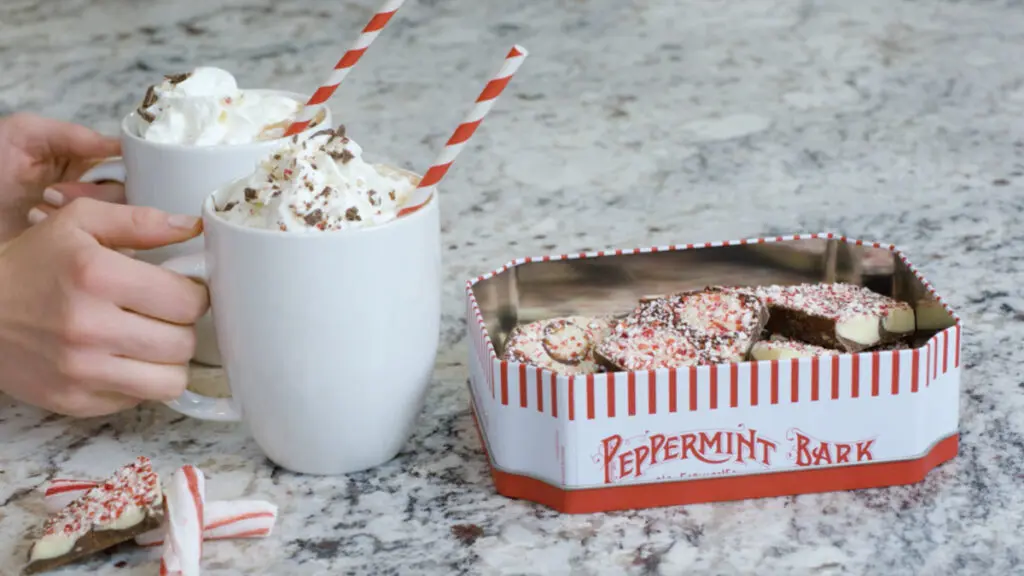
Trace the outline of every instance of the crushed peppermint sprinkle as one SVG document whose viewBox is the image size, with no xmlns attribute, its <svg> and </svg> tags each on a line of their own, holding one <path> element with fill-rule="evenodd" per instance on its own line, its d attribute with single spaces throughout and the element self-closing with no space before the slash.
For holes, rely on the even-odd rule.
<svg viewBox="0 0 1024 576">
<path fill-rule="evenodd" d="M 504 360 L 518 362 L 548 369 L 561 374 L 584 374 L 602 372 L 603 368 L 596 362 L 593 352 L 594 348 L 610 331 L 609 319 L 574 316 L 538 321 L 516 327 L 509 336 L 503 356 Z"/>
<path fill-rule="evenodd" d="M 644 300 L 630 315 L 615 324 L 612 333 L 597 349 L 597 355 L 622 370 L 641 370 L 742 361 L 759 334 L 766 318 L 765 306 L 750 290 L 710 287 L 703 290 Z"/>
<path fill-rule="evenodd" d="M 823 318 L 839 322 L 858 316 L 885 316 L 894 310 L 901 309 L 912 310 L 910 305 L 872 291 L 864 287 L 846 283 L 782 285 L 763 286 L 756 289 L 756 294 L 764 300 L 770 308 L 775 307 L 797 310 L 810 316 Z"/>
<path fill-rule="evenodd" d="M 73 501 L 55 515 L 47 520 L 44 526 L 44 537 L 60 534 L 73 540 L 77 540 L 93 529 L 100 529 L 117 521 L 127 511 L 132 508 L 140 509 L 149 515 L 157 510 L 162 502 L 162 494 L 157 475 L 153 470 L 149 459 L 141 455 L 133 462 L 117 470 L 114 475 L 90 490 L 78 499 Z"/>
</svg>

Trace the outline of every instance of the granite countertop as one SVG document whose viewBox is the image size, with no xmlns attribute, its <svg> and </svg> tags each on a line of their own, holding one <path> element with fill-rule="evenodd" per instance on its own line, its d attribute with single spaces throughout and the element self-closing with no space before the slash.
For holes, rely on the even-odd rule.
<svg viewBox="0 0 1024 576">
<path fill-rule="evenodd" d="M 101 420 L 71 421 L 0 398 L 0 575 L 15 574 L 29 545 L 24 534 L 41 523 L 40 484 L 53 475 L 102 476 L 137 454 L 151 455 L 162 473 L 189 461 L 207 470 L 211 498 L 258 497 L 281 504 L 281 521 L 269 540 L 207 546 L 203 562 L 208 575 L 275 574 L 1022 574 L 1024 402 L 1020 380 L 1024 267 L 1024 80 L 1019 63 L 1024 49 L 1024 21 L 1019 3 L 976 0 L 796 0 L 792 1 L 552 0 L 548 2 L 482 2 L 475 0 L 410 0 L 339 91 L 333 110 L 367 151 L 415 170 L 425 168 L 513 41 L 529 47 L 531 56 L 443 185 L 445 282 L 442 339 L 433 386 L 413 437 L 397 459 L 378 469 L 341 478 L 300 477 L 270 466 L 238 426 L 190 422 L 157 404 Z M 960 455 L 916 486 L 621 513 L 569 516 L 495 495 L 468 409 L 463 281 L 514 257 L 590 249 L 712 240 L 824 230 L 893 243 L 903 248 L 965 320 Z M 0 113 L 28 110 L 84 123 L 109 133 L 157 75 L 208 63 L 235 71 L 242 85 L 311 90 L 376 7 L 371 0 L 187 0 L 159 3 L 128 0 L 6 0 L 0 7 Z M 121 551 L 64 573 L 156 574 L 156 563 L 143 552 Z M 216 373 L 202 371 L 200 381 L 221 385 Z"/>
</svg>

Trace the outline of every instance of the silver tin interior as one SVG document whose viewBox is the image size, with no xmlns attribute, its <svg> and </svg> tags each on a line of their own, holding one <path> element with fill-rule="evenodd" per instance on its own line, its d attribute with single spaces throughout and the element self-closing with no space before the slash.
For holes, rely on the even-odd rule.
<svg viewBox="0 0 1024 576">
<path fill-rule="evenodd" d="M 917 340 L 921 341 L 956 322 L 906 265 L 887 249 L 862 246 L 836 239 L 820 238 L 634 254 L 612 255 L 590 258 L 528 262 L 474 284 L 473 291 L 492 342 L 500 355 L 510 330 L 518 324 L 570 315 L 624 314 L 633 309 L 641 297 L 698 289 L 713 285 L 744 286 L 817 282 L 846 282 L 866 286 L 874 291 L 913 304 L 918 314 Z"/>
</svg>

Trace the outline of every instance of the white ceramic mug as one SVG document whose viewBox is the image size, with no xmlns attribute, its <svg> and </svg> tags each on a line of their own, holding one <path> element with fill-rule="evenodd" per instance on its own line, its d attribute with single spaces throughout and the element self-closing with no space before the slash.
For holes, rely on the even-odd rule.
<svg viewBox="0 0 1024 576">
<path fill-rule="evenodd" d="M 89 170 L 79 179 L 85 182 L 116 181 L 125 184 L 127 204 L 151 207 L 171 213 L 199 216 L 202 205 L 211 192 L 230 182 L 252 173 L 258 162 L 287 141 L 280 139 L 243 144 L 202 146 L 156 143 L 145 140 L 139 134 L 140 121 L 136 112 L 131 112 L 121 122 L 122 157 L 108 159 Z M 193 359 L 198 362 L 214 366 L 222 365 L 212 322 L 207 314 L 196 325 L 197 344 Z M 202 250 L 202 237 L 181 243 L 138 253 L 137 258 L 152 263 L 159 263 L 169 258 Z M 248 90 L 247 92 L 280 94 L 304 103 L 306 97 L 296 93 L 274 90 Z M 332 126 L 330 112 L 325 109 L 324 116 L 309 132 Z"/>
<path fill-rule="evenodd" d="M 183 414 L 205 420 L 244 421 L 258 445 L 273 462 L 295 472 L 314 474 L 342 474 L 373 467 L 392 459 L 410 436 L 432 376 L 440 330 L 441 274 L 438 195 L 419 211 L 383 225 L 365 229 L 307 234 L 250 228 L 228 222 L 217 215 L 212 198 L 203 203 L 205 252 L 169 260 L 164 267 L 205 282 L 209 288 L 217 336 L 231 393 L 228 399 L 214 399 L 189 391 L 167 405 Z"/>
</svg>

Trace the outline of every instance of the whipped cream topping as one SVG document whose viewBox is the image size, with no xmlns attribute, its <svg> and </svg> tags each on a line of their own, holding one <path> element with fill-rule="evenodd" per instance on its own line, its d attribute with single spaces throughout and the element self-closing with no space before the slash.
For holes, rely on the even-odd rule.
<svg viewBox="0 0 1024 576">
<path fill-rule="evenodd" d="M 383 224 L 395 219 L 401 206 L 415 188 L 414 182 L 399 172 L 367 163 L 362 157 L 362 148 L 346 136 L 344 126 L 336 130 L 324 129 L 304 139 L 295 137 L 259 164 L 254 173 L 246 178 L 236 181 L 215 195 L 219 217 L 249 227 L 292 232 L 332 231 L 370 227 Z"/>
<path fill-rule="evenodd" d="M 139 133 L 146 140 L 159 143 L 204 146 L 227 144 L 242 144 L 281 137 L 291 120 L 301 108 L 300 102 L 286 96 L 239 89 L 235 78 L 227 71 L 213 67 L 198 67 L 189 73 L 169 75 L 160 83 L 149 87 L 137 111 L 140 120 Z"/>
</svg>

